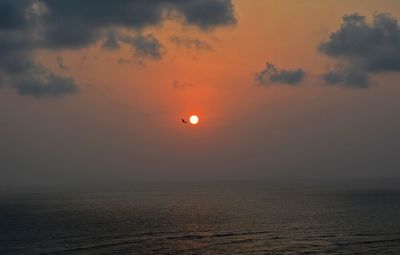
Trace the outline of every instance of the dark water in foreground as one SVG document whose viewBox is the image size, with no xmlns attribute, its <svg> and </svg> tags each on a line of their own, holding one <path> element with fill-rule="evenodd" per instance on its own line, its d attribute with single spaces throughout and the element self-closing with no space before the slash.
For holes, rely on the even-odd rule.
<svg viewBox="0 0 400 255">
<path fill-rule="evenodd" d="M 0 254 L 400 254 L 400 189 L 386 189 L 286 187 L 274 188 L 267 185 L 237 185 L 195 186 L 140 186 L 119 191 L 111 190 L 99 192 L 41 192 L 26 194 L 4 194 L 0 196 Z"/>
</svg>

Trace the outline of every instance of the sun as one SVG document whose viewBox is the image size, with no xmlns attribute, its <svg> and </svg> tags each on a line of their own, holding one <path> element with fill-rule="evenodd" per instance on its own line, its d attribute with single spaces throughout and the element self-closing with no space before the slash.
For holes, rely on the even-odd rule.
<svg viewBox="0 0 400 255">
<path fill-rule="evenodd" d="M 192 115 L 189 120 L 191 124 L 195 125 L 198 124 L 199 120 L 198 116 L 196 115 Z"/>
</svg>

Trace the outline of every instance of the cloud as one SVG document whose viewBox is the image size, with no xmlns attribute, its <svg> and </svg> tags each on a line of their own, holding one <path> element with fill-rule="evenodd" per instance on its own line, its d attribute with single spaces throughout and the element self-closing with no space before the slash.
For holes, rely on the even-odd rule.
<svg viewBox="0 0 400 255">
<path fill-rule="evenodd" d="M 260 85 L 283 84 L 294 85 L 292 86 L 298 85 L 302 82 L 306 75 L 304 71 L 302 69 L 290 70 L 279 69 L 272 64 L 271 63 L 267 63 L 264 69 L 259 72 L 255 74 L 255 81 L 259 83 Z"/>
<path fill-rule="evenodd" d="M 130 42 L 135 52 L 135 56 L 142 58 L 161 59 L 165 51 L 160 41 L 153 35 L 142 35 L 142 31 L 148 27 L 159 26 L 166 20 L 175 19 L 187 25 L 196 27 L 203 31 L 207 31 L 222 26 L 231 26 L 237 24 L 231 0 L 188 0 L 184 1 L 170 0 L 138 0 L 134 1 L 128 0 L 111 1 L 107 0 L 72 0 L 64 1 L 42 0 L 0 0 L 0 86 L 12 88 L 22 95 L 30 95 L 36 97 L 42 95 L 46 97 L 73 94 L 78 91 L 77 86 L 71 78 L 58 75 L 46 69 L 35 60 L 34 53 L 36 49 L 48 49 L 52 50 L 77 49 L 88 47 L 100 42 L 103 48 L 110 49 L 119 48 L 121 43 L 127 43 L 120 32 L 134 34 Z M 56 59 L 60 69 L 65 69 L 61 57 Z"/>
<path fill-rule="evenodd" d="M 170 41 L 178 46 L 182 46 L 189 49 L 193 49 L 210 51 L 213 50 L 211 46 L 208 43 L 197 38 L 191 38 L 187 36 L 183 36 L 173 35 L 172 37 L 171 35 Z"/>
<path fill-rule="evenodd" d="M 216 27 L 217 26 L 229 26 L 234 25 L 238 22 L 234 14 L 234 9 L 233 5 L 230 0 L 190 0 L 188 1 L 176 1 L 175 9 L 184 16 L 186 23 L 197 26 L 203 30 L 208 30 Z"/>
<path fill-rule="evenodd" d="M 109 31 L 105 39 L 102 44 L 102 48 L 110 50 L 115 50 L 120 48 L 120 45 L 118 37 L 118 32 L 114 31 Z"/>
<path fill-rule="evenodd" d="M 344 16 L 342 22 L 340 29 L 331 34 L 328 40 L 319 46 L 319 51 L 336 60 L 338 64 L 333 70 L 330 70 L 322 76 L 322 79 L 329 84 L 347 87 L 366 88 L 371 87 L 370 75 L 385 72 L 400 72 L 400 28 L 396 19 L 389 14 L 379 13 L 374 15 L 372 23 L 368 23 L 365 17 L 355 13 L 353 14 Z"/>
<path fill-rule="evenodd" d="M 26 11 L 26 6 L 28 6 L 30 2 L 31 1 L 25 0 L 17 1 L 7 0 L 4 0 L 0 1 L 0 29 L 6 28 L 8 29 L 12 28 L 13 29 L 20 27 L 26 26 L 27 25 L 27 21 L 25 17 Z"/>
<path fill-rule="evenodd" d="M 148 57 L 154 59 L 161 59 L 163 54 L 165 53 L 165 50 L 162 44 L 153 35 L 149 34 L 150 35 L 137 35 L 132 38 L 132 44 L 135 50 L 135 55 L 141 57 Z"/>
<path fill-rule="evenodd" d="M 371 83 L 365 70 L 358 68 L 355 66 L 349 66 L 337 65 L 334 69 L 330 70 L 324 74 L 320 77 L 329 85 L 357 88 L 368 88 L 371 84 Z"/>
<path fill-rule="evenodd" d="M 60 97 L 64 95 L 77 93 L 78 89 L 72 78 L 64 77 L 58 75 L 48 70 L 36 62 L 34 58 L 34 50 L 39 48 L 40 42 L 37 33 L 40 26 L 40 17 L 42 11 L 35 1 L 25 0 L 18 1 L 6 0 L 0 0 L 0 76 L 2 77 L 0 87 L 5 87 L 14 89 L 21 95 L 39 97 L 52 97 L 50 96 Z"/>
<path fill-rule="evenodd" d="M 140 34 L 134 35 L 134 36 L 126 34 L 119 34 L 119 40 L 124 43 L 130 44 L 134 52 L 134 57 L 136 57 L 136 61 L 128 60 L 131 62 L 142 61 L 141 58 L 149 58 L 155 60 L 160 60 L 166 52 L 166 50 L 162 43 L 155 37 L 151 34 L 144 35 Z"/>
<path fill-rule="evenodd" d="M 75 84 L 73 78 L 70 77 L 66 78 L 53 73 L 51 73 L 44 77 L 29 77 L 29 79 L 16 80 L 13 85 L 17 90 L 19 95 L 27 95 L 40 98 L 49 97 L 59 97 L 63 96 L 67 94 L 74 94 L 78 92 L 77 86 Z"/>
<path fill-rule="evenodd" d="M 154 26 L 162 24 L 164 20 L 176 18 L 181 19 L 186 24 L 197 27 L 202 30 L 209 30 L 221 26 L 230 26 L 236 24 L 236 19 L 234 14 L 234 10 L 231 0 L 187 0 L 183 1 L 171 0 L 158 0 L 154 1 L 142 0 L 133 1 L 129 0 L 110 1 L 108 0 L 72 0 L 64 1 L 42 0 L 46 7 L 46 14 L 43 15 L 44 21 L 44 39 L 43 43 L 50 48 L 78 48 L 85 47 L 94 43 L 101 39 L 104 35 L 103 31 L 108 29 L 125 28 L 133 30 L 141 30 L 147 27 Z"/>
</svg>

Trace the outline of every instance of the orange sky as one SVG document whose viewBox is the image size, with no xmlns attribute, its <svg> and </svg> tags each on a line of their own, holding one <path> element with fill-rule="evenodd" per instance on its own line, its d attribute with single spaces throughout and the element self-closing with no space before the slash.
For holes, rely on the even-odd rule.
<svg viewBox="0 0 400 255">
<path fill-rule="evenodd" d="M 378 104 L 385 101 L 394 104 L 397 99 L 394 95 L 400 92 L 393 84 L 398 82 L 399 75 L 373 77 L 382 85 L 365 91 L 357 91 L 338 88 L 325 88 L 317 78 L 334 62 L 317 51 L 318 45 L 340 26 L 343 15 L 357 12 L 368 17 L 369 21 L 375 11 L 389 12 L 396 17 L 400 18 L 400 1 L 383 1 L 364 0 L 355 1 L 317 0 L 281 1 L 237 0 L 233 2 L 238 22 L 236 26 L 218 28 L 204 32 L 195 27 L 185 26 L 175 21 L 168 21 L 159 26 L 145 29 L 142 33 L 155 35 L 164 45 L 166 53 L 161 60 L 143 59 L 144 66 L 133 63 L 117 63 L 120 58 L 134 60 L 132 50 L 126 46 L 114 51 L 101 49 L 99 44 L 76 50 L 37 50 L 35 57 L 56 73 L 73 77 L 80 86 L 81 93 L 61 100 L 9 99 L 9 92 L 3 92 L 4 101 L 16 115 L 31 111 L 35 117 L 13 117 L 15 122 L 8 127 L 20 133 L 14 138 L 10 138 L 16 145 L 20 140 L 27 139 L 26 150 L 48 152 L 49 148 L 53 148 L 54 157 L 62 162 L 66 159 L 61 155 L 64 149 L 70 153 L 77 149 L 81 153 L 75 155 L 71 167 L 79 165 L 95 167 L 89 161 L 108 155 L 111 159 L 102 163 L 105 167 L 122 164 L 127 169 L 137 168 L 128 158 L 133 155 L 143 170 L 160 165 L 153 163 L 154 157 L 174 171 L 182 171 L 193 161 L 198 162 L 200 167 L 222 166 L 226 161 L 232 161 L 227 168 L 239 161 L 245 166 L 262 168 L 275 166 L 285 159 L 284 151 L 292 142 L 301 144 L 310 139 L 321 139 L 322 133 L 309 130 L 319 126 L 319 122 L 338 123 L 335 128 L 325 127 L 324 132 L 339 130 L 338 137 L 344 135 L 339 131 L 346 126 L 339 121 L 323 119 L 329 117 L 350 120 L 349 126 L 357 125 L 357 121 L 366 124 L 368 114 L 378 122 L 381 115 L 391 119 L 396 110 L 384 105 L 382 111 L 361 112 L 359 121 L 346 115 L 346 108 L 360 109 L 361 105 Z M 267 61 L 283 69 L 303 68 L 308 74 L 301 87 L 281 86 L 263 87 L 256 84 L 253 75 L 263 69 Z M 174 35 L 183 35 L 207 42 L 214 50 L 197 50 L 175 45 L 168 40 Z M 313 154 L 340 145 L 311 145 L 311 154 L 307 156 L 296 155 L 296 150 L 288 149 L 295 166 L 311 160 Z M 181 124 L 180 119 L 196 113 L 200 118 L 200 125 L 190 128 Z M 42 147 L 36 138 L 22 132 L 26 123 L 36 122 L 31 128 L 44 142 Z M 55 58 L 60 55 L 68 69 L 64 70 L 58 67 Z M 256 150 L 274 155 L 273 159 L 263 160 L 264 155 Z M 173 87 L 174 81 L 187 86 L 178 89 Z M 353 136 L 357 129 L 351 127 L 346 135 Z M 51 132 L 58 129 L 63 134 L 61 138 Z M 371 133 L 376 134 L 375 126 L 369 125 Z M 185 158 L 182 163 L 176 163 L 181 157 Z M 256 133 L 262 134 L 262 138 L 257 138 Z"/>
<path fill-rule="evenodd" d="M 112 52 L 107 52 L 96 46 L 86 49 L 58 52 L 41 53 L 38 57 L 43 59 L 54 70 L 67 75 L 71 75 L 82 84 L 92 84 L 96 90 L 106 90 L 122 104 L 133 110 L 139 106 L 146 111 L 169 113 L 173 119 L 178 115 L 196 112 L 205 116 L 218 114 L 218 118 L 231 115 L 228 109 L 223 109 L 225 105 L 241 107 L 235 98 L 240 96 L 244 105 L 259 100 L 278 100 L 279 92 L 272 95 L 271 91 L 261 89 L 254 85 L 253 76 L 269 61 L 282 68 L 304 68 L 309 74 L 309 83 L 316 83 L 315 79 L 330 63 L 328 59 L 317 51 L 318 44 L 329 36 L 330 32 L 338 28 L 343 15 L 358 12 L 371 17 L 374 11 L 389 12 L 396 16 L 400 15 L 400 4 L 395 1 L 325 1 L 323 5 L 318 1 L 235 1 L 234 4 L 238 22 L 237 26 L 228 28 L 219 28 L 209 33 L 204 33 L 193 27 L 185 27 L 175 22 L 168 22 L 160 27 L 147 29 L 145 33 L 156 34 L 166 47 L 167 53 L 161 61 L 145 60 L 145 67 L 132 64 L 117 64 L 119 58 L 131 59 L 132 53 L 128 47 Z M 207 42 L 213 47 L 213 51 L 200 51 L 176 46 L 169 42 L 171 35 L 183 35 L 199 38 Z M 83 69 L 63 71 L 57 68 L 54 60 L 56 56 L 62 56 L 67 66 L 83 66 Z M 183 83 L 189 83 L 194 85 L 184 90 L 173 89 L 173 80 Z M 82 88 L 89 93 L 83 93 L 82 97 L 91 96 L 90 88 Z M 242 93 L 249 95 L 242 97 Z M 86 60 L 81 60 L 84 55 Z"/>
</svg>

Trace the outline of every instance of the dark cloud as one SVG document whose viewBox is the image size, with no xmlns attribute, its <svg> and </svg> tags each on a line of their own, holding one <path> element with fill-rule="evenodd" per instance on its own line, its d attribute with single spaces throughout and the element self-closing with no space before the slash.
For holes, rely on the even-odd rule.
<svg viewBox="0 0 400 255">
<path fill-rule="evenodd" d="M 158 39 L 151 34 L 144 35 L 138 34 L 133 36 L 124 34 L 120 34 L 119 39 L 121 42 L 129 44 L 133 49 L 134 53 L 134 57 L 136 57 L 138 61 L 143 58 L 149 58 L 154 60 L 158 60 L 162 58 L 162 56 L 166 53 L 166 49 Z"/>
<path fill-rule="evenodd" d="M 27 22 L 25 15 L 26 15 L 26 8 L 29 4 L 30 1 L 24 0 L 19 1 L 7 0 L 3 0 L 1 1 L 0 2 L 0 29 L 5 28 L 7 29 L 21 27 L 21 26 L 25 26 Z"/>
<path fill-rule="evenodd" d="M 234 9 L 233 5 L 230 0 L 197 0 L 181 1 L 177 0 L 173 2 L 175 4 L 174 8 L 180 13 L 184 16 L 186 22 L 191 25 L 195 25 L 204 30 L 208 30 L 213 28 L 217 26 L 228 26 L 233 25 L 237 23 L 234 13 Z"/>
<path fill-rule="evenodd" d="M 374 15 L 372 23 L 368 23 L 365 17 L 358 14 L 353 14 L 344 16 L 340 29 L 330 35 L 330 38 L 319 46 L 320 51 L 328 56 L 338 60 L 338 66 L 328 72 L 322 76 L 323 80 L 329 84 L 338 85 L 348 87 L 357 87 L 366 88 L 372 85 L 368 77 L 372 74 L 384 72 L 396 72 L 400 71 L 400 28 L 396 19 L 389 14 L 378 14 Z"/>
<path fill-rule="evenodd" d="M 108 49 L 111 50 L 115 50 L 120 48 L 120 45 L 118 37 L 118 33 L 115 31 L 110 31 L 107 35 L 105 39 L 102 44 L 102 48 Z"/>
<path fill-rule="evenodd" d="M 165 7 L 162 1 L 138 1 L 122 0 L 118 1 L 96 0 L 87 0 L 83 1 L 77 0 L 61 1 L 43 0 L 48 10 L 44 18 L 45 29 L 44 36 L 44 42 L 48 48 L 78 48 L 85 47 L 99 40 L 103 35 L 104 30 L 121 27 L 135 29 L 141 29 L 147 26 L 156 25 L 161 23 L 163 17 L 162 13 Z"/>
<path fill-rule="evenodd" d="M 132 44 L 135 50 L 135 55 L 139 57 L 148 57 L 154 59 L 161 59 L 163 54 L 165 53 L 165 50 L 163 46 L 153 35 L 149 34 L 150 35 L 137 35 L 132 38 Z"/>
<path fill-rule="evenodd" d="M 205 50 L 209 50 L 207 51 L 213 50 L 211 46 L 208 43 L 197 38 L 192 38 L 187 36 L 183 36 L 173 35 L 170 39 L 170 41 L 178 46 L 182 46 L 187 48 L 190 49 Z"/>
<path fill-rule="evenodd" d="M 124 28 L 136 30 L 140 30 L 147 27 L 161 24 L 166 19 L 177 17 L 181 17 L 186 24 L 196 26 L 203 30 L 208 30 L 220 26 L 225 26 L 234 25 L 236 21 L 234 10 L 231 0 L 187 0 L 183 1 L 177 0 L 138 0 L 134 1 L 128 0 L 111 1 L 107 0 L 72 0 L 64 1 L 42 0 L 48 10 L 44 16 L 45 26 L 44 43 L 47 47 L 54 48 L 76 48 L 85 47 L 97 41 L 103 37 L 103 31 L 107 29 Z M 168 15 L 171 13 L 175 15 Z"/>
<path fill-rule="evenodd" d="M 259 72 L 255 74 L 255 79 L 260 85 L 283 84 L 293 85 L 297 85 L 302 82 L 306 75 L 304 71 L 302 69 L 290 70 L 279 69 L 272 64 L 271 63 L 267 63 L 264 69 Z"/>
<path fill-rule="evenodd" d="M 371 83 L 368 77 L 366 72 L 362 69 L 358 69 L 355 67 L 343 67 L 342 65 L 338 65 L 338 66 L 322 75 L 322 79 L 329 85 L 333 85 L 342 86 L 346 87 L 349 86 L 356 88 L 368 88 Z"/>
<path fill-rule="evenodd" d="M 15 1 L 9 0 L 0 0 L 0 76 L 2 77 L 0 86 L 15 89 L 21 95 L 27 95 L 37 97 L 48 97 L 53 96 L 60 97 L 66 94 L 73 94 L 77 92 L 77 87 L 72 78 L 68 78 L 60 76 L 48 70 L 36 62 L 34 58 L 33 50 L 40 47 L 40 39 L 38 35 L 38 28 L 41 27 L 40 18 L 43 10 L 37 2 L 28 0 Z"/>
<path fill-rule="evenodd" d="M 74 80 L 70 77 L 66 78 L 53 73 L 51 73 L 47 76 L 43 77 L 29 77 L 29 79 L 24 79 L 15 81 L 13 85 L 17 90 L 19 95 L 27 95 L 35 97 L 59 97 L 63 96 L 67 94 L 74 94 L 78 92 L 77 86 L 75 85 Z"/>
<path fill-rule="evenodd" d="M 101 41 L 103 48 L 114 49 L 120 47 L 120 43 L 130 43 L 134 49 L 135 55 L 141 58 L 161 59 L 166 50 L 154 35 L 142 35 L 142 30 L 148 27 L 160 25 L 167 19 L 177 19 L 188 25 L 195 26 L 202 30 L 208 30 L 221 26 L 228 26 L 236 23 L 233 6 L 230 0 L 138 0 L 134 1 L 128 0 L 111 1 L 107 0 L 72 0 L 64 1 L 42 0 L 0 0 L 0 69 L 1 85 L 16 89 L 22 95 L 31 95 L 37 97 L 60 96 L 64 94 L 72 94 L 77 91 L 76 86 L 72 79 L 60 76 L 47 70 L 36 62 L 33 53 L 35 49 L 50 49 L 54 50 L 71 49 L 77 49 L 90 46 Z M 135 35 L 128 41 L 124 40 L 121 30 Z M 61 59 L 57 57 L 56 61 L 61 69 L 66 69 Z"/>
</svg>

